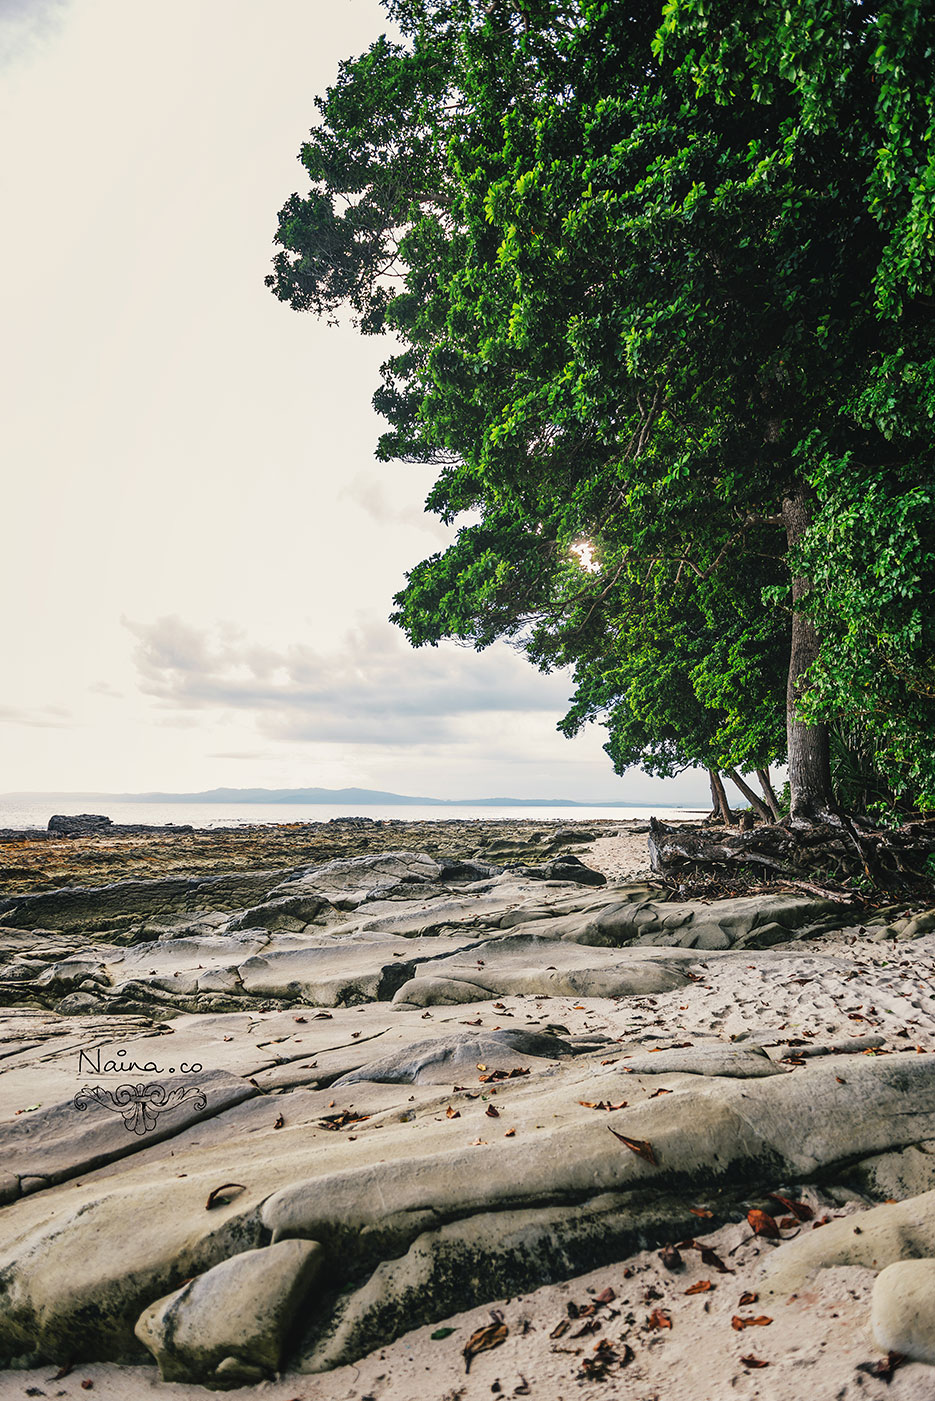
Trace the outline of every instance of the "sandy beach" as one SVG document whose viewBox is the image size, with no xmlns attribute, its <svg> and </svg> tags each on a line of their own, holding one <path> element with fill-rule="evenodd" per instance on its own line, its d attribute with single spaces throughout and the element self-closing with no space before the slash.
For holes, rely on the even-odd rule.
<svg viewBox="0 0 935 1401">
<path fill-rule="evenodd" d="M 886 1355 L 870 1332 L 870 1301 L 878 1266 L 834 1258 L 842 1232 L 864 1237 L 858 1219 L 935 1188 L 935 1134 L 920 1110 L 919 1133 L 889 1153 L 855 1151 L 853 1163 L 829 1172 L 767 1178 L 734 1194 L 717 1171 L 672 1186 L 693 1226 L 586 1272 L 435 1317 L 347 1364 L 309 1375 L 290 1367 L 283 1376 L 236 1388 L 236 1394 L 268 1401 L 474 1401 L 492 1396 L 532 1396 L 544 1401 L 620 1396 L 637 1401 L 712 1401 L 732 1395 L 774 1401 L 894 1398 L 915 1401 L 932 1396 L 935 1371 L 921 1362 L 902 1362 L 889 1379 L 873 1373 Z M 914 1063 L 923 1068 L 935 1049 L 935 933 L 901 940 L 878 915 L 875 923 L 854 920 L 763 947 L 700 950 L 661 944 L 629 948 L 628 957 L 679 956 L 680 986 L 628 996 L 504 992 L 459 1006 L 399 1002 L 393 1027 L 419 1023 L 418 1036 L 554 1029 L 584 1052 L 561 1074 L 569 1076 L 563 1109 L 550 1080 L 533 1100 L 534 1082 L 504 1080 L 479 1100 L 476 1082 L 445 1084 L 444 1073 L 411 1090 L 426 1135 L 456 1132 L 482 1178 L 504 1138 L 532 1141 L 548 1111 L 559 1126 L 597 1123 L 626 1135 L 629 1121 L 665 1125 L 711 1087 L 726 1083 L 742 1095 L 831 1071 L 842 1087 L 855 1073 Z M 207 1395 L 201 1384 L 161 1381 L 156 1366 L 78 1362 L 62 1377 L 51 1363 L 0 1374 L 0 1396 L 76 1397 L 89 1392 L 114 1401 Z M 582 863 L 608 878 L 593 900 L 640 889 L 648 874 L 644 834 L 623 833 L 574 848 Z M 768 1056 L 771 1078 L 725 1081 L 680 1069 L 672 1057 L 718 1053 Z M 380 1122 L 390 1128 L 397 1097 L 361 1083 L 351 1105 L 373 1118 L 350 1132 L 363 1152 Z M 827 1241 L 832 1263 L 787 1288 L 794 1275 L 780 1269 L 778 1293 L 770 1282 L 779 1258 L 795 1260 L 805 1240 Z M 309 1009 L 258 1010 L 249 1017 L 251 1044 L 316 1014 Z M 339 1022 L 383 1034 L 381 1002 L 330 1011 L 332 1040 Z M 5 1061 L 6 1112 L 34 1075 L 28 1053 Z M 307 1082 L 284 1096 L 282 1075 L 268 1102 L 286 1106 L 302 1094 L 324 1108 L 339 1093 Z M 37 1028 L 51 1014 L 10 1009 L 6 1025 Z M 119 1163 L 81 1175 L 80 1184 L 122 1182 Z M 770 1235 L 755 1234 L 747 1212 L 774 1212 Z M 465 1346 L 484 1328 L 488 1343 L 466 1365 Z M 568 904 L 568 887 L 554 881 L 541 895 Z M 211 1032 L 220 1047 L 247 1023 L 230 1013 L 231 1034 Z M 649 1056 L 662 1053 L 673 1068 L 648 1073 Z M 200 1016 L 184 1013 L 173 1021 L 179 1035 Z M 438 1125 L 447 1112 L 464 1123 Z M 22 1202 L 35 1211 L 43 1192 Z"/>
</svg>

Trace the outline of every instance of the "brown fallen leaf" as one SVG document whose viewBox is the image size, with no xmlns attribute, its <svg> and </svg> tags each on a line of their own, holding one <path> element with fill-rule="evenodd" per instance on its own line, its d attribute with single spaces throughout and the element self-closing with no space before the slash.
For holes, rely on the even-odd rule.
<svg viewBox="0 0 935 1401">
<path fill-rule="evenodd" d="M 87 1378 L 82 1380 L 80 1384 L 82 1389 L 87 1390 L 93 1389 L 94 1385 L 93 1379 Z"/>
<path fill-rule="evenodd" d="M 568 1330 L 570 1326 L 570 1320 L 566 1318 L 561 1320 L 551 1332 L 549 1336 L 553 1339 L 557 1339 L 563 1336 Z"/>
<path fill-rule="evenodd" d="M 758 1358 L 751 1354 L 740 1357 L 741 1363 L 746 1367 L 752 1369 L 763 1368 L 769 1366 L 769 1362 Z"/>
<path fill-rule="evenodd" d="M 602 1321 L 596 1318 L 591 1318 L 584 1323 L 581 1328 L 571 1335 L 572 1338 L 577 1338 L 602 1330 Z"/>
<path fill-rule="evenodd" d="M 222 1205 L 226 1205 L 235 1196 L 246 1189 L 246 1185 L 232 1182 L 222 1184 L 210 1192 L 205 1204 L 205 1209 L 210 1210 Z"/>
<path fill-rule="evenodd" d="M 487 1117 L 497 1118 L 500 1117 L 500 1113 L 498 1109 L 491 1104 L 488 1104 L 485 1113 Z"/>
<path fill-rule="evenodd" d="M 274 1123 L 273 1128 L 277 1130 L 283 1128 L 285 1125 L 284 1116 L 280 1113 Z"/>
<path fill-rule="evenodd" d="M 687 1288 L 683 1293 L 687 1296 L 695 1295 L 708 1292 L 714 1289 L 715 1285 L 709 1280 L 701 1280 Z"/>
<path fill-rule="evenodd" d="M 647 1326 L 653 1330 L 671 1329 L 673 1325 L 669 1314 L 665 1309 L 657 1308 L 652 1311 L 647 1320 Z"/>
<path fill-rule="evenodd" d="M 460 1111 L 455 1109 L 449 1104 L 446 1109 L 446 1117 L 449 1119 L 455 1119 L 461 1117 Z"/>
<path fill-rule="evenodd" d="M 710 1247 L 698 1246 L 702 1262 L 709 1267 L 715 1269 L 720 1273 L 733 1273 L 733 1270 L 727 1267 L 719 1255 Z"/>
<path fill-rule="evenodd" d="M 650 1094 L 648 1098 L 653 1098 L 672 1093 L 671 1089 L 663 1088 L 659 1088 Z"/>
<path fill-rule="evenodd" d="M 617 1132 L 608 1125 L 608 1129 L 617 1139 L 638 1156 L 655 1166 L 659 1166 L 651 1144 L 647 1141 L 629 1138 Z"/>
<path fill-rule="evenodd" d="M 753 1326 L 768 1326 L 773 1322 L 772 1318 L 766 1316 L 748 1317 L 743 1317 L 739 1315 L 734 1315 L 731 1321 L 733 1330 L 742 1331 L 747 1328 Z"/>
<path fill-rule="evenodd" d="M 317 1013 L 313 1019 L 333 1019 L 333 1015 L 328 1012 L 322 1011 Z"/>
<path fill-rule="evenodd" d="M 780 1230 L 790 1230 L 798 1227 L 800 1223 L 795 1216 L 788 1216 L 780 1219 L 778 1225 Z"/>
<path fill-rule="evenodd" d="M 881 1358 L 873 1362 L 858 1364 L 857 1371 L 871 1376 L 878 1377 L 887 1382 L 891 1379 L 894 1371 L 905 1363 L 907 1359 L 904 1355 L 890 1350 L 885 1358 Z"/>
<path fill-rule="evenodd" d="M 780 1235 L 779 1229 L 774 1219 L 768 1213 L 756 1208 L 751 1208 L 747 1213 L 746 1218 L 754 1234 L 765 1238 L 778 1239 Z"/>
<path fill-rule="evenodd" d="M 627 1101 L 615 1103 L 604 1101 L 595 1102 L 579 1101 L 579 1104 L 585 1107 L 610 1112 L 627 1107 Z"/>
<path fill-rule="evenodd" d="M 708 1219 L 713 1218 L 713 1211 L 707 1208 L 699 1207 L 689 1207 L 689 1212 L 699 1218 Z"/>
<path fill-rule="evenodd" d="M 594 1303 L 597 1305 L 604 1305 L 613 1302 L 617 1297 L 613 1288 L 609 1285 L 595 1297 Z"/>
<path fill-rule="evenodd" d="M 470 1371 L 471 1362 L 476 1355 L 483 1351 L 492 1349 L 504 1343 L 509 1334 L 508 1326 L 501 1320 L 495 1319 L 491 1323 L 477 1330 L 468 1340 L 463 1350 L 466 1374 Z"/>
<path fill-rule="evenodd" d="M 795 1201 L 776 1193 L 768 1193 L 769 1198 L 778 1203 L 789 1213 L 801 1221 L 811 1220 L 814 1216 L 814 1211 L 806 1202 Z"/>
<path fill-rule="evenodd" d="M 757 1302 L 759 1297 L 757 1292 L 751 1291 L 746 1291 L 740 1295 L 739 1303 L 739 1307 L 749 1306 Z"/>
<path fill-rule="evenodd" d="M 322 1119 L 318 1121 L 318 1127 L 329 1130 L 338 1131 L 347 1126 L 367 1120 L 371 1116 L 367 1114 L 360 1114 L 349 1108 L 335 1114 L 327 1115 Z"/>
</svg>

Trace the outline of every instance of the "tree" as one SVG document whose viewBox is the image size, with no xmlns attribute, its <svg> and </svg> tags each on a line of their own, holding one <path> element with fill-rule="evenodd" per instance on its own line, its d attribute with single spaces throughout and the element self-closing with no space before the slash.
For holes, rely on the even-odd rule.
<svg viewBox="0 0 935 1401">
<path fill-rule="evenodd" d="M 302 155 L 314 189 L 282 211 L 272 290 L 299 308 L 327 312 L 349 303 L 365 331 L 393 330 L 402 348 L 388 359 L 375 403 L 391 424 L 377 455 L 437 463 L 440 474 L 427 504 L 449 521 L 473 513 L 452 547 L 413 569 L 394 615 L 417 645 L 456 635 L 481 646 L 507 635 L 542 666 L 573 661 L 578 689 L 565 728 L 605 713 L 616 764 L 696 761 L 731 768 L 782 757 L 777 700 L 784 670 L 793 820 L 807 822 L 832 806 L 827 719 L 844 717 L 874 729 L 880 766 L 917 792 L 935 789 L 935 762 L 920 740 L 935 718 L 926 659 L 933 623 L 925 592 L 935 561 L 925 545 L 891 588 L 870 559 L 878 535 L 841 465 L 875 484 L 895 557 L 915 525 L 933 521 L 927 427 L 933 402 L 931 315 L 918 291 L 924 259 L 916 253 L 900 290 L 895 249 L 912 241 L 875 202 L 879 191 L 878 121 L 864 101 L 875 31 L 901 6 L 838 4 L 848 42 L 811 89 L 785 57 L 755 87 L 726 80 L 747 37 L 772 24 L 775 54 L 808 49 L 813 37 L 788 36 L 784 9 L 763 3 L 743 23 L 725 2 L 720 30 L 694 0 L 668 6 L 662 31 L 655 6 L 582 0 L 387 0 L 404 37 L 344 65 Z M 886 655 L 886 722 L 867 716 L 860 680 Z M 915 705 L 908 726 L 899 719 L 899 697 L 910 689 Z M 891 593 L 872 635 L 861 628 Z"/>
</svg>

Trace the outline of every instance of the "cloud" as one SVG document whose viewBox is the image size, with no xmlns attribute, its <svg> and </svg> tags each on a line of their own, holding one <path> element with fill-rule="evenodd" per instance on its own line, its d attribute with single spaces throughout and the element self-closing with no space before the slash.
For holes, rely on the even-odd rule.
<svg viewBox="0 0 935 1401">
<path fill-rule="evenodd" d="M 19 707 L 0 706 L 0 722 L 39 728 L 64 728 L 72 724 L 72 713 L 63 707 L 46 705 L 30 709 Z"/>
<path fill-rule="evenodd" d="M 439 544 L 449 544 L 453 529 L 441 522 L 437 515 L 424 509 L 421 505 L 411 499 L 411 486 L 407 481 L 405 489 L 390 495 L 384 481 L 371 470 L 358 472 L 338 496 L 352 502 L 378 523 L 385 526 L 402 526 L 426 532 Z"/>
<path fill-rule="evenodd" d="M 558 715 L 564 710 L 569 686 L 565 677 L 543 677 L 505 646 L 480 654 L 452 644 L 415 651 L 407 646 L 389 624 L 367 623 L 347 634 L 341 649 L 324 655 L 307 644 L 294 644 L 281 651 L 256 643 L 230 624 L 210 630 L 195 628 L 174 614 L 146 623 L 123 620 L 138 641 L 135 658 L 142 690 L 165 708 L 184 713 L 219 711 L 252 713 L 262 734 L 277 740 L 419 747 L 428 744 L 458 744 L 482 721 L 495 733 L 497 716 L 542 713 Z"/>
<path fill-rule="evenodd" d="M 70 6 L 70 0 L 0 0 L 0 68 L 29 61 L 37 57 L 47 43 L 60 32 Z"/>
</svg>

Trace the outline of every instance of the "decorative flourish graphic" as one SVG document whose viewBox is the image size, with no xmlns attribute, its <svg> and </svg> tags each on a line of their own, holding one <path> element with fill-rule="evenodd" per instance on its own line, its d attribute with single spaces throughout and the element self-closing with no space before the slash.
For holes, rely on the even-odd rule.
<svg viewBox="0 0 935 1401">
<path fill-rule="evenodd" d="M 84 1087 L 75 1095 L 74 1104 L 77 1109 L 84 1110 L 93 1102 L 113 1112 L 121 1114 L 127 1130 L 141 1136 L 155 1129 L 158 1117 L 186 1102 L 190 1102 L 196 1110 L 205 1108 L 207 1102 L 204 1093 L 196 1086 L 178 1087 L 168 1091 L 163 1084 L 156 1082 L 151 1084 L 123 1085 L 111 1091 L 100 1086 Z"/>
</svg>

